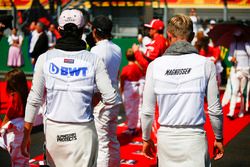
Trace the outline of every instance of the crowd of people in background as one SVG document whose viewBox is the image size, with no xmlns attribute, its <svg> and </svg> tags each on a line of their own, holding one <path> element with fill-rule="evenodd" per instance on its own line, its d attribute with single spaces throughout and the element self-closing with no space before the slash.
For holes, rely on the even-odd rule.
<svg viewBox="0 0 250 167">
<path fill-rule="evenodd" d="M 166 23 L 157 18 L 153 18 L 138 34 L 138 44 L 134 44 L 126 51 L 126 55 L 122 55 L 120 47 L 112 42 L 112 22 L 107 16 L 96 16 L 92 22 L 84 19 L 82 14 L 77 10 L 67 10 L 59 17 L 59 31 L 55 24 L 48 24 L 41 21 L 31 22 L 29 28 L 29 57 L 35 71 L 32 89 L 28 99 L 25 118 L 24 113 L 27 98 L 26 93 L 20 92 L 19 87 L 12 85 L 7 88 L 12 98 L 18 99 L 22 107 L 15 111 L 11 105 L 1 126 L 1 135 L 8 122 L 18 128 L 25 128 L 25 134 L 19 134 L 20 131 L 15 131 L 18 137 L 16 149 L 22 149 L 22 155 L 18 153 L 11 154 L 13 163 L 22 163 L 27 165 L 26 159 L 29 155 L 28 149 L 30 134 L 35 116 L 45 98 L 47 102 L 46 113 L 45 113 L 47 129 L 46 135 L 47 149 L 50 153 L 47 161 L 53 166 L 77 163 L 73 159 L 65 158 L 71 151 L 70 147 L 74 148 L 79 161 L 87 166 L 95 165 L 100 166 L 120 166 L 120 146 L 116 136 L 117 118 L 122 102 L 126 115 L 128 128 L 123 133 L 127 135 L 135 136 L 142 130 L 143 146 L 143 155 L 149 158 L 153 158 L 154 144 L 150 137 L 151 129 L 153 122 L 160 122 L 159 141 L 159 165 L 163 167 L 165 162 L 176 164 L 165 153 L 172 149 L 170 145 L 181 143 L 183 133 L 190 135 L 197 134 L 202 137 L 193 142 L 193 137 L 186 138 L 187 143 L 180 145 L 184 147 L 196 145 L 202 146 L 200 150 L 191 150 L 195 156 L 192 161 L 198 164 L 205 163 L 205 167 L 210 165 L 207 151 L 206 140 L 203 135 L 204 129 L 200 125 L 204 125 L 204 95 L 207 94 L 210 115 L 216 139 L 214 147 L 218 150 L 215 159 L 219 159 L 223 156 L 222 111 L 218 89 L 221 85 L 221 75 L 224 69 L 222 65 L 220 47 L 215 45 L 208 35 L 217 23 L 212 18 L 205 28 L 198 23 L 200 19 L 195 9 L 191 9 L 189 16 L 183 15 L 177 15 L 173 17 Z M 239 97 L 241 104 L 241 108 L 238 117 L 243 117 L 248 110 L 250 69 L 250 43 L 246 40 L 239 40 L 243 38 L 243 32 L 235 32 L 235 38 L 230 47 L 229 60 L 233 64 L 224 95 L 227 100 L 222 105 L 230 101 L 229 111 L 225 111 L 229 119 L 234 119 L 235 106 Z M 17 28 L 13 28 L 8 38 L 9 45 L 10 45 L 7 65 L 14 68 L 24 66 L 24 61 L 22 50 L 23 37 L 18 32 Z M 65 146 L 66 151 L 62 146 L 58 146 L 54 139 L 59 137 L 54 134 L 55 130 L 60 136 L 71 135 L 72 140 L 80 139 L 84 140 L 80 147 L 74 144 Z M 197 110 L 195 120 L 182 113 L 177 105 L 183 105 L 183 101 Z M 72 93 L 76 95 L 78 104 L 74 105 L 73 98 L 66 103 L 73 107 L 75 116 L 67 117 L 66 109 L 70 109 L 59 99 L 72 98 Z M 6 75 L 6 81 L 10 86 L 12 73 L 16 72 L 17 78 L 23 77 L 21 70 L 13 70 Z M 128 64 L 119 72 L 122 56 L 126 56 Z M 94 142 L 90 145 L 87 144 L 86 135 L 84 131 L 88 131 L 87 138 Z M 174 136 L 174 141 L 170 140 L 173 131 L 178 132 L 178 136 Z M 91 33 L 84 34 L 85 26 L 91 29 Z M 83 160 L 80 154 L 92 153 Z M 194 107 L 192 100 L 201 98 Z M 171 115 L 172 109 L 182 115 Z M 80 73 L 89 79 L 77 78 Z M 14 162 L 18 155 L 23 161 Z M 88 68 L 86 69 L 80 66 L 83 61 Z M 77 132 L 71 132 L 70 126 L 76 128 Z M 19 122 L 14 122 L 17 117 L 23 120 Z M 60 69 L 62 76 L 53 76 L 58 74 Z M 9 115 L 16 111 L 19 115 Z M 183 74 L 191 78 L 182 78 Z M 81 109 L 81 114 L 77 113 L 77 109 Z M 168 99 L 173 104 L 166 104 Z M 27 80 L 23 78 L 18 83 Z M 189 90 L 183 90 L 186 85 Z M 100 146 L 97 148 L 97 138 Z M 158 116 L 154 119 L 155 111 Z M 19 139 L 24 136 L 22 143 Z M 81 88 L 83 82 L 86 87 Z M 72 66 L 77 63 L 77 68 Z M 60 156 L 57 149 L 61 150 Z M 166 28 L 167 34 L 163 33 Z M 247 97 L 245 101 L 243 94 Z M 168 154 L 173 154 L 173 150 Z"/>
<path fill-rule="evenodd" d="M 42 22 L 38 21 L 34 21 L 30 23 L 28 30 L 29 32 L 27 36 L 28 38 L 28 54 L 32 65 L 34 66 L 35 63 L 39 55 L 40 55 L 50 49 L 54 48 L 57 39 L 61 37 L 57 30 L 54 23 L 53 25 L 52 22 L 48 27 Z M 17 28 L 13 27 L 15 28 L 12 28 L 11 33 L 8 37 L 8 42 L 10 46 L 9 48 L 7 66 L 12 67 L 22 67 L 24 64 L 24 59 L 22 51 L 22 47 L 24 36 L 19 33 Z"/>
</svg>

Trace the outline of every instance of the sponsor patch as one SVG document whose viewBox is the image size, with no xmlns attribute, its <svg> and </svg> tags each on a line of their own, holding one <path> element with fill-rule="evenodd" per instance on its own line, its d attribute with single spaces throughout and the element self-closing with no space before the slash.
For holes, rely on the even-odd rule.
<svg viewBox="0 0 250 167">
<path fill-rule="evenodd" d="M 77 139 L 76 133 L 71 133 L 71 134 L 57 135 L 57 142 L 69 142 L 74 140 L 78 140 Z"/>
<path fill-rule="evenodd" d="M 74 64 L 74 59 L 64 59 L 64 63 L 73 64 Z"/>
</svg>

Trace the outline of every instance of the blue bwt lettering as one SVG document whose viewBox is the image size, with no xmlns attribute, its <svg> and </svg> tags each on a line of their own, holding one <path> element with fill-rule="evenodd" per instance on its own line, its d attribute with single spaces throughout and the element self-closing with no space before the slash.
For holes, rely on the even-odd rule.
<svg viewBox="0 0 250 167">
<path fill-rule="evenodd" d="M 69 76 L 67 75 L 74 76 L 79 76 L 82 72 L 82 76 L 86 76 L 86 73 L 88 69 L 87 67 L 62 67 L 64 66 L 60 67 L 56 66 L 54 63 L 50 63 L 49 70 L 50 73 L 53 74 L 59 74 L 63 76 Z"/>
</svg>

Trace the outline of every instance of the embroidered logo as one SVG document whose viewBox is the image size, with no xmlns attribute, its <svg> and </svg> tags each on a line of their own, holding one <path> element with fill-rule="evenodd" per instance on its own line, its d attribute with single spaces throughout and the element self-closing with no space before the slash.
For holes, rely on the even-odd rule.
<svg viewBox="0 0 250 167">
<path fill-rule="evenodd" d="M 71 133 L 71 134 L 57 135 L 57 142 L 69 142 L 74 140 L 78 140 L 77 139 L 76 133 Z"/>
</svg>

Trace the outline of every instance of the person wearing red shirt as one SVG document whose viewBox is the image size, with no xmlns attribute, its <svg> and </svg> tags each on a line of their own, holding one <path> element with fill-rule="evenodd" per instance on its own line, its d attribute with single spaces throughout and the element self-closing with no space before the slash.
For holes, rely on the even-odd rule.
<svg viewBox="0 0 250 167">
<path fill-rule="evenodd" d="M 133 44 L 132 48 L 135 55 L 135 57 L 138 62 L 142 67 L 145 73 L 147 68 L 147 67 L 151 61 L 152 61 L 163 54 L 169 45 L 166 39 L 163 35 L 164 29 L 164 24 L 161 20 L 157 19 L 153 19 L 150 23 L 151 24 L 144 24 L 144 26 L 150 28 L 149 32 L 149 36 L 152 38 L 151 44 L 150 42 L 147 46 L 146 44 L 147 49 L 145 54 L 144 54 L 139 50 L 139 46 L 135 44 Z"/>
<path fill-rule="evenodd" d="M 201 44 L 200 49 L 197 50 L 199 50 L 199 54 L 203 56 L 208 58 L 215 63 L 216 67 L 216 77 L 218 85 L 218 87 L 220 86 L 221 82 L 221 73 L 223 70 L 223 69 L 220 59 L 220 48 L 218 47 L 213 46 L 209 46 L 209 39 L 210 41 L 209 37 L 203 37 L 201 40 Z"/>
<path fill-rule="evenodd" d="M 167 48 L 168 48 L 169 44 L 168 40 L 163 36 L 164 28 L 165 27 L 163 22 L 159 19 L 152 19 L 150 23 L 148 24 L 144 24 L 144 26 L 149 28 L 149 36 L 151 37 L 152 41 L 148 44 L 146 46 L 146 53 L 144 54 L 140 51 L 139 50 L 139 46 L 135 44 L 133 44 L 132 49 L 134 53 L 136 59 L 138 63 L 139 63 L 143 70 L 144 76 L 145 76 L 147 68 L 150 62 L 151 62 L 158 57 L 162 56 Z M 158 115 L 158 109 L 156 106 L 156 114 L 155 118 L 154 127 L 158 127 L 157 119 Z M 142 91 L 144 91 L 144 87 L 145 81 L 144 79 L 141 79 L 141 87 Z M 142 102 L 142 98 L 141 96 L 141 100 Z"/>
<path fill-rule="evenodd" d="M 138 133 L 137 132 L 136 128 L 140 128 L 140 123 L 139 125 L 138 121 L 140 117 L 140 111 L 142 100 L 142 92 L 141 85 L 142 87 L 141 80 L 144 75 L 140 66 L 136 60 L 135 59 L 134 54 L 131 48 L 129 49 L 128 49 L 126 53 L 126 57 L 128 61 L 128 65 L 124 66 L 121 72 L 120 77 L 120 88 L 123 100 L 124 107 L 127 118 L 127 121 L 128 129 L 123 132 L 129 135 L 135 135 Z"/>
</svg>

